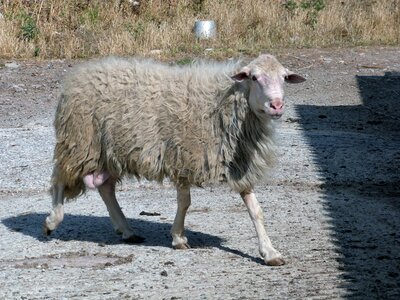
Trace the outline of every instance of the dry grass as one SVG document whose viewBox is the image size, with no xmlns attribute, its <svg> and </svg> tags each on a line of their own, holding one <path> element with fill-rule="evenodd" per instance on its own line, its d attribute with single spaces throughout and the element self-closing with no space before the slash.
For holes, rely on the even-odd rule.
<svg viewBox="0 0 400 300">
<path fill-rule="evenodd" d="M 398 0 L 269 0 L 244 0 L 238 1 L 218 0 L 142 0 L 140 6 L 133 7 L 127 0 L 68 0 L 64 1 L 50 0 L 0 0 L 0 12 L 4 15 L 0 19 L 0 58 L 28 58 L 36 56 L 42 58 L 70 58 L 100 56 L 110 54 L 151 56 L 160 55 L 150 50 L 161 49 L 161 58 L 165 59 L 204 54 L 204 49 L 211 47 L 215 50 L 207 54 L 216 57 L 222 57 L 243 53 L 250 54 L 282 48 L 347 46 L 364 45 L 398 45 L 400 41 L 400 4 Z M 197 41 L 192 32 L 194 21 L 200 19 L 212 19 L 218 22 L 218 36 L 215 40 Z"/>
</svg>

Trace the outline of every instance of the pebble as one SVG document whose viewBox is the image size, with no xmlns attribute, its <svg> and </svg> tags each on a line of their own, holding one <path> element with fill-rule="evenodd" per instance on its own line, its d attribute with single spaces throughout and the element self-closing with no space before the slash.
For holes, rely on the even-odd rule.
<svg viewBox="0 0 400 300">
<path fill-rule="evenodd" d="M 18 65 L 18 64 L 14 62 L 9 62 L 11 63 L 5 63 L 5 67 L 11 69 L 16 69 L 20 67 L 20 65 Z"/>
<path fill-rule="evenodd" d="M 19 84 L 17 85 L 13 85 L 10 87 L 10 91 L 11 90 L 18 93 L 21 92 L 25 91 L 25 85 L 23 84 Z"/>
</svg>

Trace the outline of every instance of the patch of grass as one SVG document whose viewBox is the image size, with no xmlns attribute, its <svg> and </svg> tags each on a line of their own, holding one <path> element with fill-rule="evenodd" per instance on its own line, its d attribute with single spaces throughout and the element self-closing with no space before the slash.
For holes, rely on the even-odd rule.
<svg viewBox="0 0 400 300">
<path fill-rule="evenodd" d="M 136 1 L 140 5 L 132 5 L 132 1 L 124 0 L 70 0 L 66 1 L 50 0 L 15 1 L 0 1 L 0 12 L 4 17 L 0 19 L 0 57 L 5 58 L 71 58 L 101 56 L 109 54 L 151 56 L 151 53 L 161 53 L 161 59 L 176 59 L 194 56 L 209 56 L 217 58 L 270 51 L 286 48 L 301 47 L 319 47 L 373 45 L 400 45 L 400 2 L 396 0 L 283 0 L 276 1 L 252 0 L 231 1 L 225 0 L 168 0 Z M 209 19 L 217 21 L 217 37 L 212 40 L 196 41 L 193 32 L 194 22 L 200 19 Z M 215 51 L 204 51 L 212 47 Z M 151 50 L 163 50 L 157 52 Z"/>
<path fill-rule="evenodd" d="M 34 50 L 34 55 L 32 56 L 37 57 L 40 55 L 40 48 L 36 47 Z"/>
<path fill-rule="evenodd" d="M 184 58 L 176 60 L 176 64 L 179 65 L 188 65 L 192 63 L 193 61 L 193 59 L 188 57 Z"/>
<path fill-rule="evenodd" d="M 139 21 L 133 24 L 131 23 L 126 24 L 126 28 L 127 32 L 131 35 L 134 40 L 136 40 L 138 39 L 144 34 L 145 30 L 145 26 L 143 22 L 141 21 Z"/>
<path fill-rule="evenodd" d="M 24 40 L 29 42 L 33 40 L 38 36 L 39 32 L 39 30 L 33 17 L 25 13 L 21 13 L 20 18 L 21 19 L 20 32 L 19 37 Z"/>
</svg>

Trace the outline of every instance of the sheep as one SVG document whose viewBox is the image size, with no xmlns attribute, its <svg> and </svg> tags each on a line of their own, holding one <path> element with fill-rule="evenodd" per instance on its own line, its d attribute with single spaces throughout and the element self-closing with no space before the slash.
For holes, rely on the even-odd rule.
<svg viewBox="0 0 400 300">
<path fill-rule="evenodd" d="M 282 116 L 284 109 L 283 82 L 298 83 L 306 79 L 283 67 L 273 55 L 264 54 L 246 64 L 242 60 L 227 62 L 215 62 L 199 61 L 187 66 L 173 66 L 149 60 L 111 57 L 83 64 L 66 76 L 55 116 L 56 143 L 54 153 L 54 168 L 51 181 L 52 209 L 44 224 L 44 232 L 49 235 L 62 222 L 64 214 L 64 199 L 73 199 L 85 192 L 86 188 L 97 189 L 107 208 L 114 228 L 126 243 L 139 243 L 145 240 L 130 228 L 115 196 L 115 186 L 125 175 L 160 182 L 167 178 L 175 185 L 177 193 L 177 210 L 171 231 L 173 249 L 190 249 L 184 233 L 184 222 L 186 213 L 191 203 L 190 186 L 204 186 L 226 182 L 232 190 L 239 193 L 245 204 L 258 236 L 260 255 L 268 266 L 284 265 L 281 254 L 272 245 L 264 227 L 263 212 L 254 194 L 254 186 L 273 165 L 276 157 L 273 138 L 274 120 Z"/>
</svg>

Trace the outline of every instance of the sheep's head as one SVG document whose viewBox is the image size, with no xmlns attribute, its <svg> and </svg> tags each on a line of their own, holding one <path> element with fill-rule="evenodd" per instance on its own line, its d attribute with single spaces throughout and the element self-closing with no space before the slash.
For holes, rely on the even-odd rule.
<svg viewBox="0 0 400 300">
<path fill-rule="evenodd" d="M 240 69 L 239 72 L 231 77 L 234 81 L 248 84 L 250 91 L 248 100 L 250 108 L 256 115 L 262 118 L 269 117 L 276 119 L 282 116 L 284 109 L 284 95 L 283 86 L 284 82 L 293 83 L 299 83 L 305 81 L 305 78 L 288 70 L 281 65 L 273 55 L 261 55 L 249 64 Z"/>
</svg>

